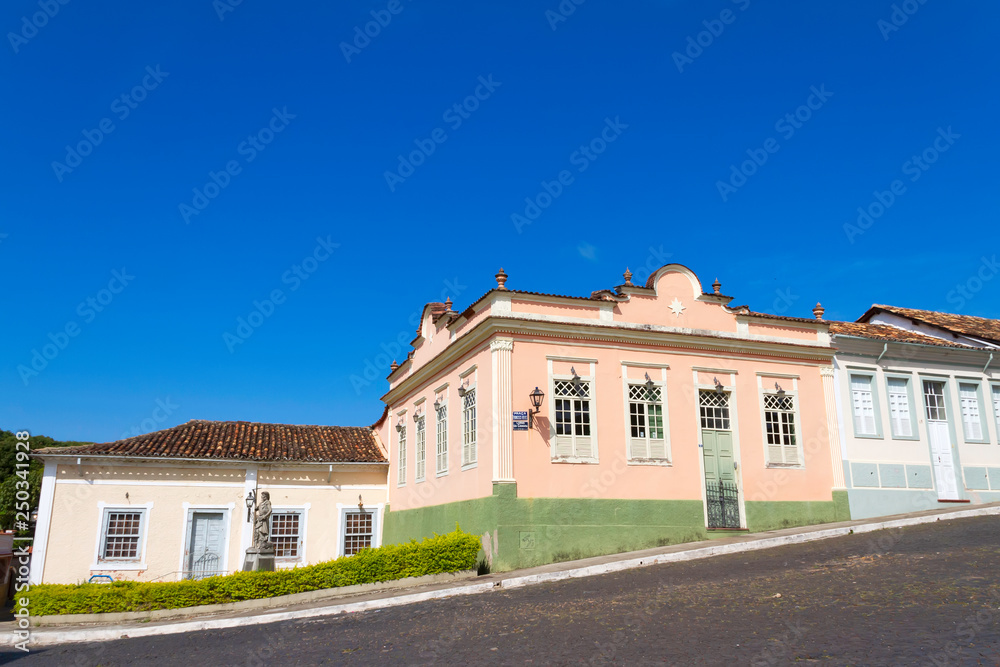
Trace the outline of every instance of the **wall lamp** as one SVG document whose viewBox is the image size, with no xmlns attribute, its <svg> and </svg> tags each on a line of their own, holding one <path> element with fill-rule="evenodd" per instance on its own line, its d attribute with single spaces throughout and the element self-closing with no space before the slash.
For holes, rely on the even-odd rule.
<svg viewBox="0 0 1000 667">
<path fill-rule="evenodd" d="M 533 416 L 540 411 L 542 401 L 544 397 L 544 393 L 536 386 L 534 390 L 529 395 L 530 400 L 533 407 L 529 414 L 529 428 L 533 428 Z"/>
<path fill-rule="evenodd" d="M 646 380 L 645 385 L 647 392 L 647 400 L 653 402 L 653 391 L 655 387 L 655 384 L 647 372 L 645 375 Z"/>
<path fill-rule="evenodd" d="M 401 432 L 403 430 L 404 426 L 404 417 L 400 416 L 396 424 L 395 428 L 397 432 Z"/>
<path fill-rule="evenodd" d="M 720 393 L 724 391 L 724 387 L 717 377 L 714 378 L 715 391 Z"/>
<path fill-rule="evenodd" d="M 785 390 L 780 386 L 778 382 L 775 382 L 775 389 L 777 390 L 777 394 L 780 396 L 784 396 L 785 394 Z"/>
</svg>

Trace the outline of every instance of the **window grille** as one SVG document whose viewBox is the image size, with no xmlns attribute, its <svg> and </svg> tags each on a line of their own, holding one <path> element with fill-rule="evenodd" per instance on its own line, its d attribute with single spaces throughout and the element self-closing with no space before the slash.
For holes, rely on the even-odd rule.
<svg viewBox="0 0 1000 667">
<path fill-rule="evenodd" d="M 888 394 L 892 432 L 895 437 L 913 437 L 913 428 L 910 411 L 908 385 L 908 380 L 901 378 L 888 378 Z"/>
<path fill-rule="evenodd" d="M 103 560 L 135 560 L 139 558 L 140 541 L 142 525 L 142 512 L 129 512 L 109 511 L 107 515 L 103 553 Z"/>
<path fill-rule="evenodd" d="M 477 462 L 477 442 L 476 423 L 477 419 L 476 410 L 476 393 L 475 389 L 469 389 L 463 397 L 463 454 L 462 461 L 463 465 L 469 465 Z"/>
<path fill-rule="evenodd" d="M 793 396 L 778 394 L 763 394 L 766 438 L 768 449 L 768 464 L 779 464 L 796 465 L 800 463 L 795 422 L 794 401 Z"/>
<path fill-rule="evenodd" d="M 947 418 L 944 395 L 944 383 L 937 381 L 924 381 L 923 386 L 927 419 L 935 421 L 946 421 Z"/>
<path fill-rule="evenodd" d="M 346 512 L 344 520 L 344 555 L 349 556 L 372 546 L 373 528 L 373 514 L 369 512 Z"/>
<path fill-rule="evenodd" d="M 667 455 L 663 419 L 663 407 L 661 403 L 661 387 L 655 385 L 651 388 L 644 384 L 633 384 L 628 386 L 630 419 L 630 459 L 666 459 Z"/>
<path fill-rule="evenodd" d="M 710 390 L 701 390 L 699 397 L 701 421 L 702 428 L 716 430 L 730 430 L 730 416 L 729 393 Z"/>
<path fill-rule="evenodd" d="M 979 402 L 978 397 L 978 385 L 970 383 L 960 383 L 959 388 L 962 417 L 965 430 L 966 438 L 970 440 L 983 440 L 983 432 Z"/>
<path fill-rule="evenodd" d="M 270 539 L 275 547 L 275 558 L 299 558 L 300 544 L 300 530 L 301 514 L 297 512 L 277 512 L 272 514 Z"/>
</svg>

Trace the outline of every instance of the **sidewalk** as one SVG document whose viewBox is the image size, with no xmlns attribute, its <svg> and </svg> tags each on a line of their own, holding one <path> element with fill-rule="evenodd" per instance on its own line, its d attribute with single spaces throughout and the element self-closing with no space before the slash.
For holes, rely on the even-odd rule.
<svg viewBox="0 0 1000 667">
<path fill-rule="evenodd" d="M 302 619 L 392 607 L 452 596 L 484 593 L 497 589 L 507 589 L 574 578 L 591 576 L 663 563 L 685 561 L 827 539 L 846 535 L 969 517 L 1000 514 L 1000 502 L 969 508 L 949 508 L 894 516 L 876 520 L 860 520 L 756 533 L 546 565 L 517 571 L 487 575 L 457 582 L 453 580 L 349 595 L 275 607 L 275 599 L 259 602 L 270 607 L 253 610 L 243 608 L 222 613 L 191 608 L 183 611 L 184 617 L 162 622 L 138 621 L 120 623 L 70 623 L 31 629 L 30 645 L 37 646 L 76 642 L 104 641 L 123 638 L 173 634 Z M 1 623 L 0 630 L 9 638 L 15 637 L 13 623 Z"/>
</svg>

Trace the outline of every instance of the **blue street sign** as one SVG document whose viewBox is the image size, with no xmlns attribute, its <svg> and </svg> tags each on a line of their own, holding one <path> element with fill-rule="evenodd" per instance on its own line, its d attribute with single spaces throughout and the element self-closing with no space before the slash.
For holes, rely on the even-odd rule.
<svg viewBox="0 0 1000 667">
<path fill-rule="evenodd" d="M 528 411 L 513 411 L 513 431 L 525 431 L 529 430 L 528 423 Z"/>
</svg>

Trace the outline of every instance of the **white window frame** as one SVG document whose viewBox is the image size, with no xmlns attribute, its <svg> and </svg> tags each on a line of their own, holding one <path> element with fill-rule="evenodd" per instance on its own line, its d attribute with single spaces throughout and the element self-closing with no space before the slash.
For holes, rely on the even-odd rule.
<svg viewBox="0 0 1000 667">
<path fill-rule="evenodd" d="M 649 366 L 633 363 L 623 363 L 622 367 L 624 415 L 625 419 L 625 436 L 626 460 L 629 465 L 647 465 L 668 466 L 672 465 L 672 460 L 667 389 L 667 365 Z M 651 404 L 647 401 L 633 401 L 630 396 L 630 386 L 635 385 L 645 385 L 646 380 L 629 378 L 629 369 L 636 371 L 647 368 L 654 385 L 659 390 L 660 398 L 658 404 L 661 408 L 664 457 L 633 457 L 632 416 L 632 403 L 636 402 L 647 406 Z M 646 454 L 651 454 L 649 431 L 649 418 L 648 409 L 644 413 L 646 424 L 646 437 L 636 439 L 644 442 Z M 658 380 L 653 378 L 659 376 Z"/>
<path fill-rule="evenodd" d="M 350 513 L 357 513 L 359 510 L 357 505 L 353 505 L 337 503 L 338 519 L 337 542 L 338 540 L 337 553 L 339 557 L 346 557 L 346 541 L 347 515 Z M 372 514 L 372 535 L 371 548 L 377 548 L 381 546 L 381 523 L 384 506 L 383 502 L 369 506 L 365 504 L 364 511 Z"/>
<path fill-rule="evenodd" d="M 472 384 L 459 394 L 462 402 L 462 471 L 478 467 L 478 439 L 477 435 L 478 423 L 478 396 L 476 385 Z M 472 393 L 472 401 L 471 409 L 466 404 L 468 395 Z"/>
<path fill-rule="evenodd" d="M 407 470 L 407 425 L 405 421 L 405 415 L 400 415 L 402 423 L 397 433 L 397 486 L 403 486 L 406 484 Z"/>
<path fill-rule="evenodd" d="M 793 380 L 793 389 L 784 391 L 784 397 L 791 399 L 793 408 L 789 411 L 781 410 L 778 414 L 787 413 L 791 414 L 793 420 L 796 454 L 796 462 L 790 463 L 786 461 L 786 456 L 788 445 L 781 444 L 777 445 L 771 445 L 768 441 L 766 412 L 772 411 L 765 408 L 765 397 L 769 395 L 778 396 L 778 391 L 767 388 L 759 387 L 760 420 L 762 431 L 762 438 L 766 467 L 771 468 L 788 468 L 801 469 L 805 467 L 802 431 L 801 409 L 797 387 L 797 380 Z M 770 450 L 772 446 L 778 446 L 782 448 L 782 461 L 772 461 Z M 759 375 L 758 382 L 762 381 Z"/>
<path fill-rule="evenodd" d="M 149 531 L 148 529 L 153 502 L 132 505 L 108 504 L 100 500 L 97 505 L 99 522 L 93 562 L 90 569 L 99 571 L 128 570 L 140 571 L 147 569 L 146 558 L 146 547 Z M 140 513 L 139 551 L 135 559 L 105 559 L 103 555 L 105 546 L 107 522 L 112 512 Z"/>
<path fill-rule="evenodd" d="M 552 373 L 553 358 L 549 358 L 549 406 L 551 418 L 550 447 L 550 458 L 553 463 L 582 463 L 593 464 L 599 462 L 597 408 L 596 362 L 591 362 L 582 360 L 558 359 L 561 361 L 588 365 L 587 375 L 577 375 L 581 383 L 589 384 L 587 399 L 589 403 L 588 408 L 590 436 L 578 436 L 574 433 L 567 436 L 556 435 L 556 403 L 555 386 L 558 381 L 574 381 L 574 376 L 570 374 L 556 374 Z M 589 456 L 579 454 L 578 438 L 589 437 L 591 452 Z M 572 453 L 568 455 L 557 455 L 560 442 L 565 443 L 565 438 L 569 438 L 569 443 Z"/>
<path fill-rule="evenodd" d="M 989 432 L 983 409 L 984 405 L 982 390 L 982 381 L 960 377 L 956 378 L 959 402 L 959 409 L 958 413 L 961 419 L 964 439 L 966 443 L 989 444 Z M 978 421 L 980 437 L 973 437 L 970 433 L 969 423 L 966 419 L 967 409 L 969 399 L 963 397 L 963 386 L 973 386 L 973 392 L 972 399 Z"/>
<path fill-rule="evenodd" d="M 874 373 L 848 369 L 848 380 L 852 420 L 854 436 L 858 438 L 875 439 L 883 439 L 880 409 L 880 403 L 878 394 L 876 377 Z M 858 414 L 860 401 L 862 410 L 866 407 L 864 403 L 865 399 L 864 393 L 868 395 L 871 410 L 872 428 L 871 432 L 864 431 L 859 428 L 859 421 L 865 418 L 864 414 Z M 860 379 L 867 382 L 867 390 L 860 390 L 855 387 L 855 379 Z"/>
<path fill-rule="evenodd" d="M 415 428 L 415 482 L 423 482 L 426 478 L 426 415 L 421 413 L 414 416 Z"/>
<path fill-rule="evenodd" d="M 916 405 L 913 392 L 914 382 L 913 378 L 908 375 L 892 373 L 885 373 L 885 384 L 889 416 L 890 434 L 891 439 L 898 440 L 919 440 L 918 425 L 916 414 Z M 907 404 L 908 420 L 910 428 L 910 435 L 902 435 L 897 433 L 894 425 L 895 421 L 893 414 L 893 392 L 890 384 L 893 380 L 905 382 L 905 395 Z"/>
<path fill-rule="evenodd" d="M 435 407 L 435 441 L 436 445 L 435 454 L 435 464 L 436 476 L 443 476 L 448 474 L 449 470 L 448 414 L 449 416 L 448 401 L 446 397 L 440 397 L 440 403 L 439 407 Z"/>
<path fill-rule="evenodd" d="M 272 506 L 272 517 L 270 526 L 272 542 L 274 537 L 273 530 L 273 516 L 280 514 L 299 514 L 299 530 L 297 550 L 297 555 L 294 557 L 278 557 L 276 550 L 275 559 L 276 566 L 284 566 L 289 567 L 307 563 L 306 556 L 306 535 L 308 519 L 308 513 L 312 503 L 305 503 L 304 505 L 296 506 Z"/>
</svg>

